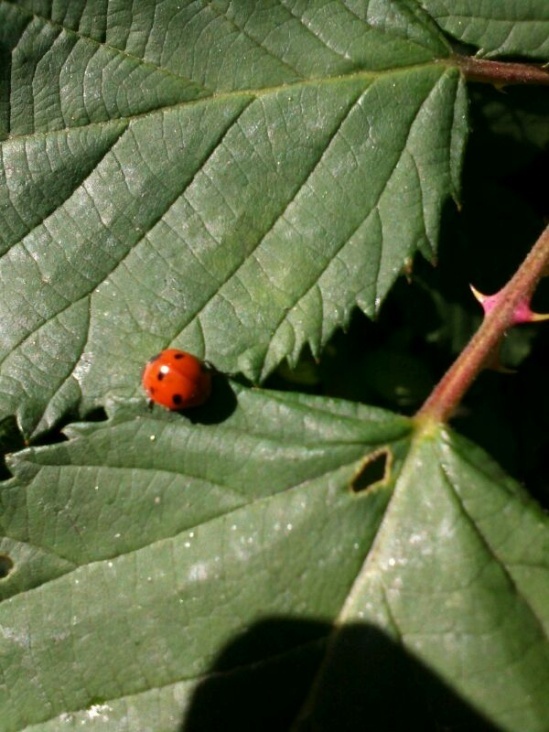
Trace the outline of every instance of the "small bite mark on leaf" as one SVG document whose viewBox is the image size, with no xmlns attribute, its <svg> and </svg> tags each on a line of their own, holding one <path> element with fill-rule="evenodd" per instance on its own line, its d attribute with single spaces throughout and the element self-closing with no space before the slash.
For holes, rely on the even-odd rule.
<svg viewBox="0 0 549 732">
<path fill-rule="evenodd" d="M 355 493 L 363 493 L 377 486 L 386 484 L 389 481 L 391 473 L 392 455 L 390 448 L 385 447 L 374 451 L 365 458 L 358 471 L 351 482 L 351 490 Z"/>
<path fill-rule="evenodd" d="M 6 578 L 14 567 L 14 562 L 9 556 L 4 554 L 0 554 L 0 580 Z"/>
</svg>

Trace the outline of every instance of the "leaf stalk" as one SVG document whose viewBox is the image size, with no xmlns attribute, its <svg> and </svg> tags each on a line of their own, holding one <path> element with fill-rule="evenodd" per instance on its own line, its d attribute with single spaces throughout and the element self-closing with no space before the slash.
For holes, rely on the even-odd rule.
<svg viewBox="0 0 549 732">
<path fill-rule="evenodd" d="M 457 65 L 468 81 L 490 83 L 497 87 L 520 84 L 549 85 L 549 68 L 533 64 L 490 60 L 475 57 L 456 54 L 451 58 L 451 62 Z"/>
</svg>

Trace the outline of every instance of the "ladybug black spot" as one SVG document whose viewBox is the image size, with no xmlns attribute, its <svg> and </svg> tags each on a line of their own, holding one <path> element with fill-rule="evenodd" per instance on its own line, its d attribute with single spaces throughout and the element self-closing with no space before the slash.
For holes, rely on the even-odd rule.
<svg viewBox="0 0 549 732">
<path fill-rule="evenodd" d="M 174 359 L 179 360 L 185 358 L 186 354 L 182 352 L 178 352 L 173 355 L 173 357 Z"/>
<path fill-rule="evenodd" d="M 165 373 L 161 371 L 159 371 L 156 378 L 157 378 L 158 381 L 162 381 L 164 379 L 165 375 Z"/>
<path fill-rule="evenodd" d="M 179 394 L 176 394 L 172 395 L 172 402 L 175 403 L 173 404 L 178 406 L 181 405 L 183 402 L 183 397 Z"/>
</svg>

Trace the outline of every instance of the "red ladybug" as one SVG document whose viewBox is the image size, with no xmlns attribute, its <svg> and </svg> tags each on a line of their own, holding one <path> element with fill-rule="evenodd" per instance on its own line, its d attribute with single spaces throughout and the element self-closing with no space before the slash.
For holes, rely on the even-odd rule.
<svg viewBox="0 0 549 732">
<path fill-rule="evenodd" d="M 211 392 L 211 371 L 206 364 L 191 354 L 177 349 L 166 349 L 149 360 L 145 367 L 142 377 L 142 384 L 151 401 L 162 405 L 171 410 L 178 410 L 201 405 L 207 400 Z"/>
</svg>

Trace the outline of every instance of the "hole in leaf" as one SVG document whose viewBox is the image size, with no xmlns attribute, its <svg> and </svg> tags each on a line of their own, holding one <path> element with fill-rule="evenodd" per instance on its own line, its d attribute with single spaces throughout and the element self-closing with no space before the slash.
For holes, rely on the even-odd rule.
<svg viewBox="0 0 549 732">
<path fill-rule="evenodd" d="M 392 456 L 391 451 L 387 448 L 383 448 L 373 452 L 367 456 L 351 484 L 352 491 L 356 493 L 360 493 L 370 489 L 375 485 L 384 484 L 389 480 L 391 471 L 391 460 Z"/>
<path fill-rule="evenodd" d="M 16 452 L 23 449 L 26 445 L 25 439 L 19 430 L 15 417 L 9 416 L 0 421 L 0 480 L 5 480 L 11 477 L 12 474 L 7 465 L 5 457 L 7 453 Z"/>
<path fill-rule="evenodd" d="M 11 571 L 14 565 L 13 561 L 10 557 L 6 555 L 0 554 L 0 580 L 6 578 Z"/>
</svg>

